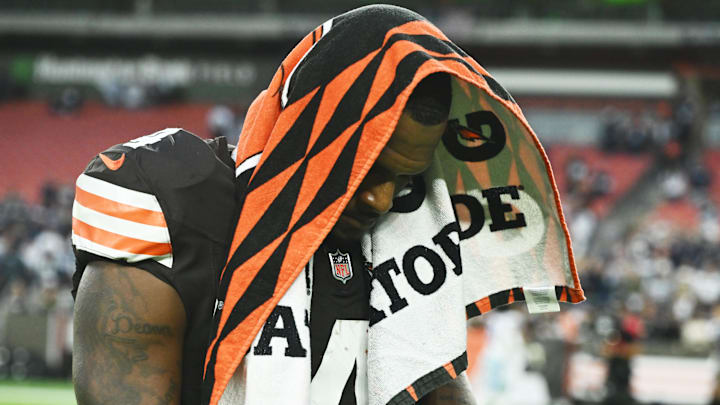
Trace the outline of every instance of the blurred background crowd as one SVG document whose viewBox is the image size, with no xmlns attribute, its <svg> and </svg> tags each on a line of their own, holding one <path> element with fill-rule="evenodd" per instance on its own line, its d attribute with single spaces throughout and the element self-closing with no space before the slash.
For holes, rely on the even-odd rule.
<svg viewBox="0 0 720 405">
<path fill-rule="evenodd" d="M 553 166 L 588 302 L 563 308 L 561 313 L 529 316 L 521 304 L 474 319 L 469 328 L 470 377 L 481 404 L 574 404 L 594 403 L 720 404 L 717 382 L 720 347 L 720 28 L 720 2 L 703 0 L 429 0 L 395 2 L 424 14 L 485 67 L 513 94 L 542 142 Z M 70 378 L 72 335 L 71 279 L 75 264 L 70 241 L 74 179 L 95 154 L 112 145 L 167 127 L 183 127 L 203 137 L 224 136 L 236 143 L 248 103 L 267 84 L 275 68 L 300 37 L 331 16 L 364 3 L 349 0 L 185 1 L 147 0 L 126 1 L 46 0 L 32 2 L 7 0 L 0 3 L 0 195 L 0 405 L 4 381 Z"/>
</svg>

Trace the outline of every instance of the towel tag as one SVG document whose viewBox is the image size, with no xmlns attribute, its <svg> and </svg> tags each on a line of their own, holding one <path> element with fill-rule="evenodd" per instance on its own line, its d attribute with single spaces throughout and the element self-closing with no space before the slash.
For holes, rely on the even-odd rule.
<svg viewBox="0 0 720 405">
<path fill-rule="evenodd" d="M 537 313 L 554 312 L 561 311 L 555 294 L 555 289 L 552 285 L 548 287 L 525 287 L 523 290 L 529 313 L 533 314 Z"/>
</svg>

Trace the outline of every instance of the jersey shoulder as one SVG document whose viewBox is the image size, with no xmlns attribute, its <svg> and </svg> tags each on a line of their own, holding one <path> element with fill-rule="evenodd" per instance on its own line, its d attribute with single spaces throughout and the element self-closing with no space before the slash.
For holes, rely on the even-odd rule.
<svg viewBox="0 0 720 405">
<path fill-rule="evenodd" d="M 169 128 L 109 148 L 93 158 L 76 182 L 76 195 L 73 207 L 73 226 L 72 239 L 76 253 L 85 252 L 104 258 L 132 264 L 149 260 L 168 268 L 173 267 L 173 242 L 176 238 L 173 223 L 193 220 L 187 215 L 194 210 L 184 191 L 191 190 L 203 192 L 203 188 L 213 188 L 218 180 L 212 179 L 225 169 L 226 173 L 219 177 L 232 179 L 232 170 L 219 154 L 222 148 L 179 128 Z M 225 146 L 224 154 L 230 156 Z"/>
</svg>

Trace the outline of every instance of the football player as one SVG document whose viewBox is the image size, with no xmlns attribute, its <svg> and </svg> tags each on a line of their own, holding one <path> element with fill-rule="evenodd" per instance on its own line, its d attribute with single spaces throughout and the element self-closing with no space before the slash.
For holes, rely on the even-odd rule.
<svg viewBox="0 0 720 405">
<path fill-rule="evenodd" d="M 237 213 L 235 166 L 230 149 L 223 138 L 205 141 L 181 129 L 168 129 L 112 147 L 95 157 L 77 181 L 77 192 L 73 212 L 73 240 L 78 268 L 74 276 L 75 322 L 73 375 L 78 405 L 111 404 L 198 404 L 213 312 L 219 309 L 216 302 L 219 275 L 225 264 Z M 309 327 L 312 374 L 316 379 L 335 323 L 339 320 L 368 321 L 370 279 L 358 241 L 392 205 L 396 193 L 430 165 L 433 152 L 445 129 L 449 106 L 449 77 L 437 74 L 422 82 L 410 98 L 392 136 L 344 210 L 331 233 L 315 254 L 313 273 L 312 318 L 306 325 L 299 319 L 294 328 Z M 420 400 L 427 404 L 474 404 L 465 374 Z M 333 404 L 358 404 L 354 389 L 346 389 L 362 379 L 355 370 L 350 375 L 336 375 L 321 384 L 338 384 L 339 397 L 331 399 Z M 327 258 L 334 253 L 338 255 L 339 270 L 330 267 L 335 263 Z M 293 336 L 286 334 L 287 350 L 293 350 Z"/>
</svg>

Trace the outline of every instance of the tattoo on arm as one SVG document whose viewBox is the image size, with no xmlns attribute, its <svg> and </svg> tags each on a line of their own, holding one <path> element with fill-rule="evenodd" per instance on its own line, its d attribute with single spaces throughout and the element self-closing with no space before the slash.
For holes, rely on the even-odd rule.
<svg viewBox="0 0 720 405">
<path fill-rule="evenodd" d="M 470 387 L 469 381 L 465 373 L 461 373 L 457 378 L 446 384 L 438 388 L 420 400 L 418 403 L 422 405 L 476 405 L 477 403 Z"/>
<path fill-rule="evenodd" d="M 181 318 L 171 315 L 166 317 L 169 323 L 163 322 L 163 315 L 152 311 L 163 311 L 168 305 L 167 298 L 156 306 L 158 298 L 149 293 L 143 278 L 153 276 L 135 269 L 124 268 L 115 264 L 104 263 L 95 265 L 89 274 L 87 269 L 79 291 L 75 312 L 75 331 L 73 372 L 78 404 L 172 405 L 179 403 L 179 387 L 181 375 L 181 352 L 184 323 L 184 311 Z"/>
</svg>

